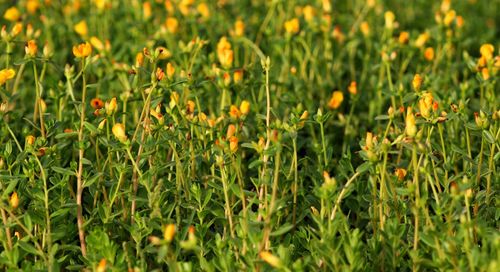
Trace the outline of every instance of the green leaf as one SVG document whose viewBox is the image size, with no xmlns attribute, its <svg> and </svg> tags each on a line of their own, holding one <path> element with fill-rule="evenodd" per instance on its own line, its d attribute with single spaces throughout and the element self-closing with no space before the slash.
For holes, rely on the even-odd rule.
<svg viewBox="0 0 500 272">
<path fill-rule="evenodd" d="M 255 160 L 249 164 L 248 168 L 251 169 L 255 168 L 263 164 L 263 161 L 259 159 L 258 159 L 256 160 Z"/>
<path fill-rule="evenodd" d="M 65 168 L 54 166 L 52 166 L 51 169 L 56 172 L 64 175 L 70 175 L 68 176 L 75 175 L 77 174 L 73 171 Z"/>
<path fill-rule="evenodd" d="M 362 164 L 356 168 L 356 172 L 363 173 L 369 170 L 371 166 L 371 163 L 370 162 L 366 162 Z"/>
<path fill-rule="evenodd" d="M 25 251 L 32 254 L 41 256 L 40 252 L 32 245 L 28 243 L 21 240 L 19 240 L 18 243 L 21 248 Z"/>
<path fill-rule="evenodd" d="M 75 137 L 78 135 L 78 132 L 71 132 L 67 133 L 61 133 L 56 135 L 55 138 L 58 139 L 62 139 L 66 138 Z"/>
<path fill-rule="evenodd" d="M 88 122 L 84 122 L 84 126 L 93 134 L 98 134 L 99 132 L 99 130 L 92 124 Z"/>
<path fill-rule="evenodd" d="M 10 178 L 11 181 L 10 182 L 6 189 L 3 192 L 2 196 L 3 198 L 7 198 L 14 190 L 18 182 L 18 179 L 16 178 L 14 179 Z"/>
<path fill-rule="evenodd" d="M 32 229 L 32 221 L 30 215 L 27 213 L 26 213 L 23 219 L 24 220 L 24 224 L 29 231 L 33 230 Z"/>
<path fill-rule="evenodd" d="M 282 226 L 278 229 L 270 234 L 270 236 L 279 236 L 284 234 L 288 232 L 292 229 L 293 229 L 293 224 L 290 224 L 290 223 Z"/>
<path fill-rule="evenodd" d="M 495 139 L 491 133 L 491 132 L 487 130 L 483 130 L 483 136 L 488 143 L 493 144 L 495 143 Z"/>
<path fill-rule="evenodd" d="M 380 116 L 376 116 L 375 119 L 376 120 L 388 120 L 389 118 L 389 116 L 387 115 L 378 115 Z"/>
</svg>

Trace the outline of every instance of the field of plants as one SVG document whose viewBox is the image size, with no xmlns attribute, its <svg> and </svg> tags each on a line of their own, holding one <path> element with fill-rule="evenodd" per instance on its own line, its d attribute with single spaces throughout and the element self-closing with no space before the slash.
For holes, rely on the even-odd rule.
<svg viewBox="0 0 500 272">
<path fill-rule="evenodd" d="M 500 271 L 500 89 L 498 84 L 500 64 L 500 1 L 472 0 L 22 0 L 1 0 L 0 5 L 0 271 L 442 271 Z"/>
</svg>

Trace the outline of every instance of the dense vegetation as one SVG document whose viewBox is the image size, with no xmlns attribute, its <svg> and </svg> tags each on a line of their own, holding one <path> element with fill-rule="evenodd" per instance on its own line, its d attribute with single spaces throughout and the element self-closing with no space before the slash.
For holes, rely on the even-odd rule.
<svg viewBox="0 0 500 272">
<path fill-rule="evenodd" d="M 499 1 L 365 0 L 349 1 L 307 0 L 144 0 L 22 0 L 0 2 L 1 49 L 0 62 L 0 269 L 10 271 L 59 270 L 108 271 L 317 271 L 500 271 L 500 249 L 498 194 L 500 182 L 500 91 L 497 84 L 500 65 Z"/>
</svg>

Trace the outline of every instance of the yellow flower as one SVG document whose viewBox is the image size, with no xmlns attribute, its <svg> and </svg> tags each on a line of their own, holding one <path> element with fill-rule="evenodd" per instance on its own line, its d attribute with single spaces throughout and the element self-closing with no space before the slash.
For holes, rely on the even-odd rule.
<svg viewBox="0 0 500 272">
<path fill-rule="evenodd" d="M 322 0 L 322 7 L 324 12 L 326 13 L 330 13 L 332 8 L 331 5 L 331 1 L 329 0 Z"/>
<path fill-rule="evenodd" d="M 482 68 L 481 72 L 482 76 L 485 81 L 489 79 L 490 77 L 489 69 L 485 67 L 486 68 Z"/>
<path fill-rule="evenodd" d="M 236 84 L 240 83 L 243 79 L 243 70 L 241 69 L 239 69 L 235 71 L 234 70 L 233 79 Z"/>
<path fill-rule="evenodd" d="M 106 266 L 107 262 L 105 258 L 102 258 L 99 263 L 97 267 L 96 272 L 105 272 L 106 270 Z"/>
<path fill-rule="evenodd" d="M 178 31 L 179 23 L 177 19 L 173 17 L 168 17 L 166 20 L 166 25 L 168 32 L 175 34 Z"/>
<path fill-rule="evenodd" d="M 364 149 L 367 150 L 369 150 L 373 148 L 374 146 L 374 140 L 373 133 L 371 132 L 367 132 L 366 136 Z"/>
<path fill-rule="evenodd" d="M 117 102 L 116 97 L 113 97 L 111 100 L 106 102 L 105 105 L 105 109 L 106 113 L 108 116 L 114 114 L 117 110 Z"/>
<path fill-rule="evenodd" d="M 7 80 L 12 79 L 15 75 L 16 74 L 15 70 L 11 69 L 2 69 L 4 70 L 0 70 L 0 86 L 4 84 Z"/>
<path fill-rule="evenodd" d="M 9 201 L 10 205 L 13 209 L 16 209 L 17 208 L 19 204 L 19 200 L 17 192 L 13 192 L 11 196 L 10 197 Z"/>
<path fill-rule="evenodd" d="M 203 18 L 209 18 L 210 16 L 210 11 L 208 5 L 205 3 L 199 3 L 197 7 L 197 11 L 201 14 Z"/>
<path fill-rule="evenodd" d="M 12 22 L 16 21 L 20 18 L 21 14 L 19 10 L 15 7 L 10 7 L 12 8 L 7 9 L 4 14 L 3 18 L 9 21 L 13 21 Z"/>
<path fill-rule="evenodd" d="M 139 67 L 143 65 L 144 61 L 144 56 L 142 52 L 138 52 L 136 55 L 136 59 L 135 66 Z"/>
<path fill-rule="evenodd" d="M 30 56 L 31 57 L 35 57 L 37 52 L 37 50 L 38 48 L 35 40 L 30 40 L 26 43 L 25 47 L 25 51 L 26 55 Z"/>
<path fill-rule="evenodd" d="M 218 54 L 219 60 L 219 61 L 224 68 L 230 68 L 232 65 L 234 58 L 234 54 L 233 50 L 229 49 L 224 49 Z"/>
<path fill-rule="evenodd" d="M 404 32 L 401 32 L 398 39 L 400 44 L 407 44 L 409 40 L 409 33 L 406 31 L 402 31 Z"/>
<path fill-rule="evenodd" d="M 170 96 L 170 100 L 169 104 L 170 108 L 174 108 L 177 104 L 179 100 L 179 95 L 176 91 L 172 92 Z"/>
<path fill-rule="evenodd" d="M 236 152 L 238 148 L 238 138 L 235 136 L 233 136 L 229 138 L 229 144 L 231 153 L 232 152 Z"/>
<path fill-rule="evenodd" d="M 456 19 L 456 24 L 458 28 L 462 28 L 464 24 L 464 20 L 462 16 L 457 16 Z"/>
<path fill-rule="evenodd" d="M 181 0 L 178 5 L 178 8 L 182 15 L 186 16 L 189 15 L 191 8 L 191 7 L 194 3 L 194 0 Z"/>
<path fill-rule="evenodd" d="M 423 47 L 429 39 L 430 37 L 430 36 L 427 32 L 423 32 L 425 33 L 420 34 L 415 42 L 415 46 L 421 48 L 419 47 Z"/>
<path fill-rule="evenodd" d="M 152 14 L 152 12 L 151 3 L 149 2 L 144 2 L 143 5 L 142 9 L 143 13 L 143 18 L 146 20 L 150 18 Z"/>
<path fill-rule="evenodd" d="M 100 51 L 104 51 L 105 49 L 104 43 L 98 38 L 94 36 L 90 38 L 90 42 L 93 47 Z"/>
<path fill-rule="evenodd" d="M 88 56 L 92 53 L 92 46 L 87 42 L 76 45 L 75 47 L 74 45 L 72 50 L 75 57 L 80 58 L 84 58 Z"/>
<path fill-rule="evenodd" d="M 294 18 L 290 20 L 285 22 L 284 25 L 286 32 L 290 34 L 295 34 L 299 32 L 300 28 L 300 24 L 298 18 Z"/>
<path fill-rule="evenodd" d="M 223 80 L 224 86 L 229 86 L 231 82 L 231 77 L 229 73 L 227 72 L 226 71 L 223 75 Z"/>
<path fill-rule="evenodd" d="M 232 117 L 237 119 L 238 118 L 241 116 L 241 113 L 239 109 L 235 105 L 231 105 L 229 115 Z"/>
<path fill-rule="evenodd" d="M 45 113 L 47 108 L 47 106 L 44 100 L 42 99 L 40 99 L 40 111 L 43 113 Z"/>
<path fill-rule="evenodd" d="M 247 115 L 249 113 L 250 109 L 250 105 L 249 101 L 245 100 L 243 100 L 240 105 L 240 111 L 242 115 Z"/>
<path fill-rule="evenodd" d="M 332 109 L 336 109 L 340 106 L 343 101 L 343 93 L 340 91 L 337 91 L 333 92 L 332 96 L 328 103 L 328 107 L 329 107 Z"/>
<path fill-rule="evenodd" d="M 217 53 L 220 54 L 221 54 L 222 51 L 226 50 L 231 49 L 231 45 L 229 41 L 228 42 L 227 37 L 223 36 L 219 41 L 217 44 Z"/>
<path fill-rule="evenodd" d="M 93 0 L 94 4 L 98 9 L 102 11 L 103 10 L 105 9 L 107 0 Z"/>
<path fill-rule="evenodd" d="M 450 9 L 451 5 L 451 0 L 443 0 L 442 4 L 441 2 L 441 6 L 440 8 L 443 13 L 447 12 Z"/>
<path fill-rule="evenodd" d="M 405 169 L 401 168 L 396 168 L 394 173 L 397 177 L 399 181 L 403 181 L 407 174 L 407 171 Z"/>
<path fill-rule="evenodd" d="M 194 113 L 196 104 L 195 103 L 194 101 L 190 100 L 189 99 L 186 103 L 186 112 L 187 114 L 191 114 Z"/>
<path fill-rule="evenodd" d="M 245 25 L 243 21 L 239 19 L 239 20 L 236 21 L 234 27 L 234 35 L 238 37 L 244 36 L 245 29 Z"/>
<path fill-rule="evenodd" d="M 337 42 L 341 43 L 345 40 L 345 36 L 340 27 L 341 26 L 336 25 L 333 30 L 332 32 L 332 36 Z"/>
<path fill-rule="evenodd" d="M 155 51 L 158 58 L 158 59 L 162 60 L 170 58 L 172 55 L 172 53 L 167 48 L 163 47 L 157 47 Z"/>
<path fill-rule="evenodd" d="M 26 139 L 26 144 L 29 145 L 33 145 L 35 142 L 36 138 L 32 135 L 27 135 L 25 141 Z"/>
<path fill-rule="evenodd" d="M 173 79 L 173 77 L 175 74 L 175 68 L 169 61 L 166 66 L 166 73 L 169 80 Z"/>
<path fill-rule="evenodd" d="M 228 139 L 232 137 L 236 132 L 236 126 L 233 124 L 229 124 L 228 128 L 227 129 L 226 135 L 226 139 Z"/>
<path fill-rule="evenodd" d="M 385 27 L 389 29 L 393 29 L 395 26 L 395 16 L 393 12 L 391 11 L 386 11 L 384 15 L 385 23 Z"/>
<path fill-rule="evenodd" d="M 81 37 L 85 38 L 87 36 L 88 32 L 88 28 L 87 24 L 85 20 L 83 20 L 74 25 L 74 29 L 76 33 L 80 35 Z"/>
<path fill-rule="evenodd" d="M 314 8 L 310 5 L 306 5 L 303 9 L 303 11 L 304 19 L 308 22 L 312 21 L 315 17 L 316 16 L 316 12 Z"/>
<path fill-rule="evenodd" d="M 159 123 L 159 124 L 163 124 L 164 122 L 164 118 L 163 114 L 161 114 L 159 107 L 156 109 L 151 109 L 150 111 L 150 115 L 151 115 L 157 119 Z"/>
<path fill-rule="evenodd" d="M 282 264 L 280 259 L 271 253 L 267 251 L 263 251 L 259 253 L 260 258 L 270 265 L 275 268 L 279 268 L 282 267 Z"/>
<path fill-rule="evenodd" d="M 176 228 L 174 224 L 167 224 L 164 230 L 164 238 L 169 244 L 173 239 L 174 237 L 176 232 Z"/>
<path fill-rule="evenodd" d="M 223 67 L 228 68 L 232 67 L 233 57 L 233 52 L 231 48 L 231 44 L 227 41 L 227 39 L 224 35 L 219 41 L 217 45 L 217 54 L 219 61 Z"/>
<path fill-rule="evenodd" d="M 175 9 L 175 8 L 171 0 L 165 0 L 165 1 L 164 5 L 166 10 L 167 10 L 168 14 L 170 14 L 174 13 Z"/>
<path fill-rule="evenodd" d="M 363 35 L 365 36 L 369 36 L 370 32 L 370 28 L 368 23 L 365 21 L 363 21 L 360 25 L 360 29 Z"/>
<path fill-rule="evenodd" d="M 434 59 L 435 53 L 433 48 L 431 47 L 429 47 L 425 49 L 424 54 L 424 58 L 428 61 L 432 61 Z"/>
<path fill-rule="evenodd" d="M 357 89 L 357 83 L 354 81 L 352 81 L 349 86 L 348 89 L 349 93 L 352 93 L 350 94 L 356 95 L 358 90 Z"/>
<path fill-rule="evenodd" d="M 16 36 L 20 33 L 21 33 L 23 26 L 23 24 L 21 23 L 16 23 L 12 28 L 10 33 L 12 38 Z"/>
<path fill-rule="evenodd" d="M 483 44 L 480 48 L 480 52 L 481 56 L 482 56 L 488 61 L 493 58 L 494 49 L 495 49 L 493 45 L 491 44 Z"/>
<path fill-rule="evenodd" d="M 159 67 L 157 67 L 155 74 L 156 75 L 156 79 L 159 81 L 161 81 L 164 77 L 165 74 L 164 73 L 163 69 L 162 69 Z"/>
<path fill-rule="evenodd" d="M 305 110 L 300 117 L 300 122 L 298 124 L 298 128 L 302 128 L 304 126 L 305 122 L 305 120 L 307 120 L 309 116 L 309 114 L 307 110 Z"/>
<path fill-rule="evenodd" d="M 453 21 L 456 17 L 456 13 L 455 10 L 451 10 L 447 12 L 445 16 L 443 21 L 446 26 L 450 26 Z"/>
<path fill-rule="evenodd" d="M 405 131 L 406 135 L 410 137 L 414 137 L 415 136 L 417 132 L 417 128 L 414 115 L 412 112 L 412 108 L 410 107 L 408 107 L 407 114 L 405 122 Z"/>
<path fill-rule="evenodd" d="M 421 87 L 423 80 L 423 79 L 419 74 L 415 74 L 415 75 L 412 82 L 413 87 L 415 91 L 419 91 Z"/>
<path fill-rule="evenodd" d="M 431 116 L 431 112 L 433 105 L 433 98 L 432 93 L 428 92 L 425 92 L 422 96 L 418 103 L 420 113 L 424 118 L 428 118 Z"/>
<path fill-rule="evenodd" d="M 121 123 L 116 123 L 112 128 L 112 132 L 115 137 L 121 142 L 123 143 L 127 141 L 127 137 L 128 138 L 126 134 L 124 125 Z"/>
<path fill-rule="evenodd" d="M 38 0 L 28 0 L 26 3 L 26 8 L 29 13 L 32 14 L 36 13 L 36 12 L 40 6 L 40 4 Z"/>
</svg>

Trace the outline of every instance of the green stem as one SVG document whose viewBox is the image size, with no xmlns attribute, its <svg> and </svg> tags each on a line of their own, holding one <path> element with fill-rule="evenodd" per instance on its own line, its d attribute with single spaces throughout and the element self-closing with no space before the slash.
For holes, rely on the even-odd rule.
<svg viewBox="0 0 500 272">
<path fill-rule="evenodd" d="M 324 167 L 327 168 L 328 163 L 327 160 L 326 143 L 325 144 L 324 128 L 323 121 L 321 121 L 320 123 L 319 121 L 321 134 L 322 143 L 322 147 L 324 163 Z"/>
<path fill-rule="evenodd" d="M 331 214 L 330 219 L 331 221 L 334 220 L 336 213 L 337 210 L 339 206 L 344 195 L 346 194 L 347 190 L 352 183 L 361 173 L 362 172 L 356 172 L 346 183 L 340 193 L 337 199 L 334 207 Z"/>
<path fill-rule="evenodd" d="M 83 209 L 82 205 L 83 183 L 82 179 L 83 171 L 83 163 L 85 147 L 84 142 L 84 125 L 85 119 L 86 97 L 86 80 L 85 75 L 82 71 L 82 97 L 80 117 L 80 127 L 78 135 L 79 155 L 79 160 L 77 176 L 77 195 L 76 193 L 77 201 L 77 223 L 80 242 L 81 251 L 83 256 L 86 257 L 86 250 L 85 233 L 83 227 L 83 214 L 82 216 Z M 82 70 L 84 70 L 85 66 L 85 59 L 82 59 Z"/>
<path fill-rule="evenodd" d="M 35 89 L 36 93 L 35 108 L 36 113 L 34 113 L 34 123 L 36 120 L 37 114 L 39 115 L 40 127 L 41 133 L 43 138 L 44 137 L 45 139 L 45 131 L 43 115 L 43 111 L 41 101 L 40 84 L 39 80 L 35 61 L 33 61 L 33 70 L 35 81 Z"/>
</svg>

